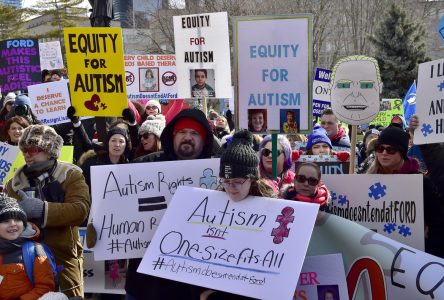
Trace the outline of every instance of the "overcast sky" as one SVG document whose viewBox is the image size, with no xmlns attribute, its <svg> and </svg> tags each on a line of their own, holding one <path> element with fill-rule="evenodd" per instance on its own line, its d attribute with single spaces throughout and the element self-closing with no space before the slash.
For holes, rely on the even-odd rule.
<svg viewBox="0 0 444 300">
<path fill-rule="evenodd" d="M 30 7 L 34 5 L 39 1 L 37 0 L 24 0 L 23 2 L 23 6 L 26 7 Z M 89 7 L 90 7 L 90 6 L 87 0 L 84 0 L 84 2 L 82 6 Z"/>
</svg>

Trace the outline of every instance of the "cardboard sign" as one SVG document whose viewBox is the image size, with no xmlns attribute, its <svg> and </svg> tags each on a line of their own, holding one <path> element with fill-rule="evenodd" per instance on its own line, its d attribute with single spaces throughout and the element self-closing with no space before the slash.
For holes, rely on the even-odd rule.
<svg viewBox="0 0 444 300">
<path fill-rule="evenodd" d="M 349 56 L 339 60 L 334 67 L 331 75 L 330 92 L 331 105 L 334 113 L 339 120 L 351 125 L 357 125 L 366 124 L 373 120 L 378 114 L 380 107 L 380 100 L 379 96 L 382 91 L 382 83 L 378 63 L 375 58 L 358 55 L 353 56 Z"/>
<path fill-rule="evenodd" d="M 138 272 L 251 297 L 266 299 L 291 299 L 293 294 L 304 259 L 306 250 L 319 207 L 318 205 L 285 200 L 250 196 L 239 202 L 230 201 L 225 192 L 213 191 L 187 187 L 179 187 L 139 267 Z"/>
<path fill-rule="evenodd" d="M 91 214 L 97 234 L 97 242 L 94 248 L 95 260 L 134 258 L 142 257 L 152 238 L 168 205 L 171 198 L 179 186 L 183 185 L 215 189 L 218 185 L 219 159 L 200 159 L 198 160 L 185 160 L 179 161 L 117 165 L 95 166 L 91 168 L 92 186 L 91 190 L 92 200 Z"/>
<path fill-rule="evenodd" d="M 39 57 L 39 48 L 37 39 L 11 39 L 9 40 L 0 41 L 0 89 L 2 93 L 6 93 L 10 91 L 25 90 L 30 85 L 41 83 L 41 73 Z"/>
<path fill-rule="evenodd" d="M 298 300 L 308 299 L 312 300 L 349 300 L 343 260 L 341 254 L 328 254 L 330 255 L 306 256 L 299 279 L 298 284 L 293 299 Z"/>
<path fill-rule="evenodd" d="M 358 223 L 376 232 L 420 250 L 424 250 L 423 180 L 422 174 L 400 175 L 355 175 L 328 175 L 322 176 L 322 181 L 329 189 L 332 199 L 329 211 L 334 214 Z"/>
<path fill-rule="evenodd" d="M 177 60 L 177 85 L 179 98 L 230 98 L 231 77 L 230 58 L 230 52 L 228 28 L 227 12 L 220 12 L 195 15 L 173 16 L 176 58 Z"/>
<path fill-rule="evenodd" d="M 44 125 L 52 125 L 70 122 L 70 121 L 67 117 L 67 109 L 71 104 L 68 87 L 68 81 L 64 80 L 29 86 L 28 91 L 32 106 L 32 110 Z"/>
<path fill-rule="evenodd" d="M 11 179 L 14 175 L 18 169 L 25 165 L 25 161 L 23 155 L 23 154 L 19 149 L 17 146 L 18 151 L 18 155 L 17 155 L 15 160 L 12 165 L 10 170 L 6 178 L 5 182 Z M 73 157 L 74 147 L 72 146 L 63 146 L 59 157 L 58 160 L 70 163 L 74 162 L 73 161 Z"/>
<path fill-rule="evenodd" d="M 330 78 L 332 71 L 327 69 L 320 68 L 316 68 L 315 73 L 313 84 L 313 116 L 320 117 L 324 109 L 330 107 Z"/>
<path fill-rule="evenodd" d="M 39 43 L 40 65 L 42 70 L 46 69 L 49 70 L 60 69 L 64 68 L 63 60 L 60 43 L 59 41 L 53 41 L 47 42 Z"/>
<path fill-rule="evenodd" d="M 402 99 L 382 99 L 380 107 L 380 111 L 377 116 L 370 124 L 381 125 L 385 127 L 386 127 L 390 124 L 393 117 L 396 116 L 403 116 L 404 114 L 403 103 Z"/>
<path fill-rule="evenodd" d="M 344 162 L 339 160 L 336 155 L 301 155 L 298 160 L 293 163 L 292 168 L 293 172 L 297 167 L 298 165 L 304 162 L 315 162 L 320 168 L 322 174 L 349 174 L 350 160 Z"/>
<path fill-rule="evenodd" d="M 392 299 L 417 300 L 444 299 L 444 286 L 442 281 L 443 273 L 444 259 L 430 255 L 384 236 L 355 223 L 340 217 L 326 213 L 320 211 L 311 238 L 307 255 L 320 255 L 341 253 L 345 266 L 349 296 L 351 300 L 371 299 L 386 300 Z"/>
<path fill-rule="evenodd" d="M 17 146 L 13 146 L 2 142 L 0 142 L 0 185 L 2 185 L 7 182 L 8 178 L 7 177 L 8 174 L 12 168 L 13 163 L 16 159 L 16 158 L 20 151 L 18 147 Z"/>
<path fill-rule="evenodd" d="M 436 143 L 444 141 L 444 102 L 443 98 L 444 92 L 444 81 L 443 77 L 444 71 L 444 59 L 441 59 L 430 62 L 420 64 L 418 70 L 418 80 L 416 110 L 420 123 L 419 127 L 415 130 L 414 139 L 414 143 L 418 145 L 423 144 Z"/>
<path fill-rule="evenodd" d="M 129 100 L 146 101 L 152 99 L 178 99 L 177 88 L 177 76 L 175 55 L 125 55 L 124 58 L 125 63 L 126 83 L 128 98 Z"/>
<path fill-rule="evenodd" d="M 267 132 L 271 130 L 276 130 L 283 133 L 311 133 L 312 108 L 311 85 L 312 25 L 312 15 L 293 15 L 291 16 L 261 17 L 235 17 L 234 24 L 234 37 L 236 68 L 236 99 L 238 99 L 237 111 L 239 128 L 247 128 L 254 133 Z"/>
<path fill-rule="evenodd" d="M 76 108 L 76 113 L 81 116 L 121 116 L 123 109 L 128 107 L 127 100 L 123 55 L 122 28 L 87 28 L 71 27 L 64 29 L 65 46 L 70 80 L 70 89 L 72 105 Z"/>
</svg>

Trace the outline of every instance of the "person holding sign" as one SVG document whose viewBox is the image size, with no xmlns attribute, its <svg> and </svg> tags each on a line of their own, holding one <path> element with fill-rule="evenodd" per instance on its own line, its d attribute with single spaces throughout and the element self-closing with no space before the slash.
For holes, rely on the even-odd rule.
<svg viewBox="0 0 444 300">
<path fill-rule="evenodd" d="M 280 196 L 285 199 L 320 204 L 320 210 L 325 210 L 330 199 L 330 194 L 326 186 L 321 181 L 321 171 L 318 165 L 312 162 L 303 162 L 296 168 L 295 173 L 294 182 L 293 184 L 284 186 L 281 190 Z"/>
<path fill-rule="evenodd" d="M 259 161 L 256 153 L 253 147 L 253 135 L 247 130 L 242 130 L 234 134 L 226 149 L 223 153 L 220 160 L 220 169 L 219 176 L 221 179 L 221 186 L 220 190 L 225 191 L 230 200 L 236 202 L 241 201 L 249 196 L 257 196 L 262 197 L 275 198 L 276 195 L 270 185 L 263 179 L 259 179 L 258 165 Z M 230 300 L 253 299 L 248 297 L 212 290 L 206 290 L 201 295 L 200 300 Z"/>
<path fill-rule="evenodd" d="M 304 154 L 311 155 L 330 155 L 332 151 L 332 145 L 330 140 L 327 135 L 327 132 L 321 127 L 317 126 L 313 128 L 313 133 L 308 136 L 308 139 L 306 147 L 306 153 Z"/>
<path fill-rule="evenodd" d="M 87 185 L 80 168 L 74 165 L 56 160 L 60 154 L 63 144 L 63 139 L 50 127 L 42 125 L 31 125 L 25 129 L 19 143 L 19 147 L 23 154 L 26 163 L 23 167 L 18 169 L 14 176 L 6 185 L 5 190 L 8 195 L 18 200 L 19 204 L 31 221 L 42 229 L 42 241 L 48 245 L 53 252 L 57 265 L 63 266 L 63 270 L 58 274 L 61 291 L 69 297 L 79 296 L 83 298 L 83 278 L 82 274 L 83 250 L 80 240 L 78 225 L 82 223 L 87 216 L 91 204 Z"/>
</svg>

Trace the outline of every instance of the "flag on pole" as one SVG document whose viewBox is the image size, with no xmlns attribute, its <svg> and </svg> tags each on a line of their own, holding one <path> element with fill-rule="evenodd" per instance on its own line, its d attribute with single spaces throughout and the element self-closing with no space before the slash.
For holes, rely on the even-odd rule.
<svg viewBox="0 0 444 300">
<path fill-rule="evenodd" d="M 404 116 L 407 123 L 408 124 L 410 117 L 416 113 L 416 82 L 415 80 L 404 97 L 403 102 Z"/>
</svg>

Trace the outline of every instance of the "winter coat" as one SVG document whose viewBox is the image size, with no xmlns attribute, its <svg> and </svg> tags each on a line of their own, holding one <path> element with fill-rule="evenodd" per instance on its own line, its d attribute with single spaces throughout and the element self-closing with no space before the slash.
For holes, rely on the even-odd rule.
<svg viewBox="0 0 444 300">
<path fill-rule="evenodd" d="M 65 293 L 68 297 L 79 296 L 83 297 L 82 274 L 83 249 L 80 241 L 78 224 L 79 226 L 87 216 L 90 208 L 90 198 L 88 188 L 80 168 L 72 164 L 58 161 L 50 176 L 53 182 L 59 181 L 64 195 L 62 203 L 54 203 L 52 199 L 45 199 L 44 203 L 44 215 L 42 225 L 43 231 L 41 240 L 48 245 L 53 252 L 57 265 L 63 265 L 63 270 L 58 273 L 61 291 Z M 7 194 L 13 198 L 20 199 L 16 191 L 30 187 L 29 180 L 23 171 L 24 166 L 17 171 L 12 179 L 7 184 L 5 189 Z M 48 186 L 47 182 L 44 186 Z"/>
<path fill-rule="evenodd" d="M 341 127 L 342 128 L 339 128 L 338 132 L 334 137 L 330 138 L 331 142 L 333 147 L 343 147 L 350 148 L 351 146 L 350 139 L 348 135 L 346 133 L 345 129 Z"/>
<path fill-rule="evenodd" d="M 263 174 L 260 175 L 261 178 L 265 179 L 272 188 L 275 193 L 275 194 L 279 194 L 279 192 L 282 187 L 293 183 L 295 174 L 292 170 L 288 170 L 284 172 L 274 180 L 268 177 Z"/>
<path fill-rule="evenodd" d="M 126 293 L 140 300 L 156 300 L 158 299 L 179 300 L 199 299 L 199 295 L 204 289 L 199 287 L 180 282 L 143 274 L 136 272 L 142 259 L 130 259 L 129 261 L 125 287 Z M 207 134 L 204 147 L 199 159 L 211 158 L 213 138 L 212 132 L 207 120 L 203 115 L 192 109 L 188 109 L 180 112 L 166 125 L 161 135 L 161 143 L 164 151 L 152 153 L 138 158 L 133 162 L 151 162 L 172 161 L 177 160 L 173 146 L 173 135 L 174 127 L 178 119 L 185 117 L 190 117 L 202 124 L 206 130 Z"/>
<path fill-rule="evenodd" d="M 19 238 L 13 241 L 0 239 L 0 275 L 2 279 L 0 286 L 0 300 L 11 300 L 15 299 L 26 300 L 33 300 L 37 299 L 46 293 L 55 290 L 55 285 L 54 278 L 47 254 L 44 249 L 40 244 L 36 243 L 35 248 L 36 253 L 33 270 L 34 278 L 34 287 L 26 273 L 22 255 L 22 246 L 26 241 L 36 239 L 39 234 L 39 230 L 35 225 L 28 223 Z"/>
<path fill-rule="evenodd" d="M 318 187 L 315 195 L 311 197 L 303 196 L 299 194 L 295 191 L 294 184 L 290 184 L 285 186 L 281 189 L 280 194 L 281 198 L 285 199 L 305 202 L 310 203 L 315 203 L 321 205 L 320 210 L 324 210 L 330 201 L 330 194 L 326 186 L 322 182 Z"/>
</svg>

